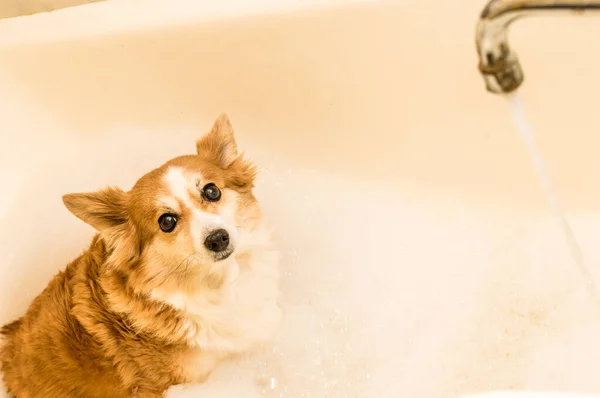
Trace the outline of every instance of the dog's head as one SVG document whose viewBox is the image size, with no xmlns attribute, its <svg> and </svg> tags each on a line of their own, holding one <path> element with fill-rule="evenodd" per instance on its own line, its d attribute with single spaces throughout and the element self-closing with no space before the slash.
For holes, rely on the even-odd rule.
<svg viewBox="0 0 600 398">
<path fill-rule="evenodd" d="M 179 288 L 201 282 L 217 288 L 223 282 L 228 264 L 232 262 L 244 240 L 260 222 L 261 214 L 252 192 L 256 168 L 238 152 L 232 127 L 227 117 L 223 114 L 216 121 L 210 132 L 196 142 L 197 154 L 177 157 L 140 178 L 129 193 L 114 187 L 91 193 L 66 194 L 63 198 L 65 205 L 73 214 L 99 231 L 107 247 L 106 267 L 111 267 L 136 280 L 138 285 L 148 289 L 159 287 Z"/>
</svg>

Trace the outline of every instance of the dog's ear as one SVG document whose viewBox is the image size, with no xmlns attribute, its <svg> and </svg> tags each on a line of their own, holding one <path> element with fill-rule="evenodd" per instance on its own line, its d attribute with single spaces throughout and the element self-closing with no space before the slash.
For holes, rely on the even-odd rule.
<svg viewBox="0 0 600 398">
<path fill-rule="evenodd" d="M 106 229 L 118 226 L 126 223 L 128 219 L 127 212 L 127 193 L 118 188 L 113 187 L 109 187 L 99 191 L 87 193 L 79 193 L 67 194 L 63 196 L 63 201 L 67 209 L 77 217 L 93 227 L 100 232 Z"/>
<path fill-rule="evenodd" d="M 233 129 L 228 117 L 226 114 L 221 114 L 216 120 L 210 132 L 196 142 L 197 154 L 214 163 L 224 169 L 228 168 L 238 156 L 238 152 Z"/>
</svg>

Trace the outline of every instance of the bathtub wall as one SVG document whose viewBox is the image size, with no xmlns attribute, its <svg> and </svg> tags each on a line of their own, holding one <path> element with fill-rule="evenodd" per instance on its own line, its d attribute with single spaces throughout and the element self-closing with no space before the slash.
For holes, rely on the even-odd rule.
<svg viewBox="0 0 600 398">
<path fill-rule="evenodd" d="M 102 137 L 114 129 L 135 126 L 148 131 L 182 125 L 203 129 L 218 112 L 228 111 L 243 138 L 300 165 L 310 156 L 312 166 L 427 193 L 457 195 L 473 204 L 543 210 L 545 206 L 525 151 L 507 115 L 503 100 L 486 93 L 478 72 L 474 43 L 474 26 L 482 1 L 471 0 L 460 3 L 403 1 L 338 7 L 330 10 L 225 20 L 110 34 L 111 22 L 96 22 L 91 11 L 53 25 L 40 22 L 46 32 L 33 33 L 36 23 L 7 24 L 0 30 L 1 60 L 0 78 L 15 89 L 2 92 L 5 133 L 26 130 L 40 137 L 42 126 L 29 127 L 44 115 L 68 135 Z M 597 181 L 600 173 L 594 150 L 599 122 L 594 116 L 594 56 L 600 44 L 585 38 L 596 37 L 599 28 L 593 19 L 535 19 L 516 25 L 512 41 L 522 60 L 527 79 L 522 94 L 559 193 L 569 211 L 595 209 L 600 198 Z M 69 39 L 50 43 L 54 31 L 66 31 L 70 22 L 75 24 Z M 78 26 L 94 25 L 96 34 L 78 39 Z"/>
</svg>

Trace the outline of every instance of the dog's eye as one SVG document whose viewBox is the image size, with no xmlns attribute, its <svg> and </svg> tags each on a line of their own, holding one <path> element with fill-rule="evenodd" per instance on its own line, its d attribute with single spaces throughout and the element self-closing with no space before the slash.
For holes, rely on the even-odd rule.
<svg viewBox="0 0 600 398">
<path fill-rule="evenodd" d="M 213 183 L 209 183 L 202 188 L 202 196 L 207 200 L 213 202 L 219 201 L 221 197 L 221 192 L 217 186 Z"/>
<path fill-rule="evenodd" d="M 158 221 L 160 229 L 164 232 L 168 233 L 172 232 L 175 228 L 177 223 L 177 218 L 175 215 L 167 213 L 168 214 L 165 214 L 161 215 Z"/>
</svg>

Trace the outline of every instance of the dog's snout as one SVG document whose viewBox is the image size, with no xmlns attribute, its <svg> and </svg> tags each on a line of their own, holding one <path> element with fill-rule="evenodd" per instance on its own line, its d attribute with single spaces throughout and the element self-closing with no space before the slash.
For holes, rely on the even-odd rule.
<svg viewBox="0 0 600 398">
<path fill-rule="evenodd" d="M 214 252 L 218 253 L 226 250 L 229 245 L 230 241 L 229 235 L 227 231 L 223 229 L 220 229 L 213 232 L 206 237 L 204 244 L 207 249 Z"/>
</svg>

